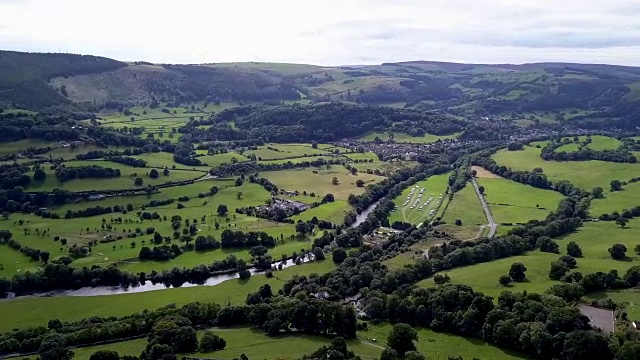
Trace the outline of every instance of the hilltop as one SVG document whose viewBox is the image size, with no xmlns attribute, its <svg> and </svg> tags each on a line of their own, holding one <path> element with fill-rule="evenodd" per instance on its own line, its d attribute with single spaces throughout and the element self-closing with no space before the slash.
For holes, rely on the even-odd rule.
<svg viewBox="0 0 640 360">
<path fill-rule="evenodd" d="M 106 108 L 117 109 L 136 106 L 151 106 L 160 103 L 178 106 L 206 102 L 265 103 L 270 104 L 292 102 L 313 103 L 335 101 L 443 111 L 456 116 L 500 116 L 514 121 L 521 126 L 568 121 L 581 121 L 584 126 L 602 126 L 602 122 L 612 118 L 618 120 L 615 126 L 636 127 L 633 118 L 640 101 L 640 68 L 597 64 L 539 63 L 518 65 L 504 64 L 468 64 L 422 61 L 331 67 L 301 64 L 269 63 L 229 63 L 184 65 L 154 64 L 146 62 L 127 63 L 101 57 L 67 54 L 45 54 L 2 51 L 0 55 L 0 106 L 37 110 L 56 105 L 61 105 L 96 112 Z"/>
</svg>

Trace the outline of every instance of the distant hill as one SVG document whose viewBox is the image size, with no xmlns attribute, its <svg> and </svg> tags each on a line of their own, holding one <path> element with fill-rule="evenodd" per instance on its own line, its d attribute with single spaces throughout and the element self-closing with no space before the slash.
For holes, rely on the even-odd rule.
<svg viewBox="0 0 640 360">
<path fill-rule="evenodd" d="M 468 64 L 422 61 L 331 67 L 301 64 L 259 63 L 231 63 L 188 65 L 174 65 L 142 63 L 125 63 L 101 57 L 61 54 L 43 54 L 0 51 L 0 105 L 37 110 L 54 105 L 76 106 L 84 110 L 96 111 L 104 107 L 117 107 L 161 103 L 177 106 L 202 101 L 228 101 L 252 103 L 275 103 L 305 99 L 312 102 L 338 101 L 437 110 L 464 117 L 493 115 L 510 118 L 524 126 L 539 122 L 581 121 L 596 122 L 613 118 L 620 119 L 625 126 L 635 126 L 640 113 L 640 68 L 597 64 L 539 63 L 517 65 L 505 64 Z"/>
<path fill-rule="evenodd" d="M 70 102 L 61 91 L 49 85 L 47 81 L 56 77 L 66 77 L 84 74 L 100 73 L 124 67 L 126 64 L 115 60 L 99 57 L 85 55 L 42 53 L 27 53 L 8 51 L 0 51 L 0 103 L 7 103 L 16 107 L 30 109 L 39 109 L 43 107 Z"/>
</svg>

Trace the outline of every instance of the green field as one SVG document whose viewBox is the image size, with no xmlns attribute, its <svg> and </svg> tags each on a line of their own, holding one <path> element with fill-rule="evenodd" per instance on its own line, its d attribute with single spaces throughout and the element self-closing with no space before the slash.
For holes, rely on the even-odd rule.
<svg viewBox="0 0 640 360">
<path fill-rule="evenodd" d="M 540 149 L 532 146 L 525 146 L 524 151 L 508 151 L 504 149 L 497 152 L 493 157 L 498 164 L 506 166 L 516 170 L 525 170 L 530 171 L 538 167 L 542 168 L 545 174 L 551 181 L 556 182 L 566 180 L 583 189 L 590 190 L 598 186 L 603 187 L 606 198 L 593 201 L 592 215 L 597 216 L 605 212 L 620 211 L 640 204 L 637 200 L 640 196 L 639 187 L 634 184 L 624 186 L 625 191 L 611 194 L 609 185 L 612 180 L 626 181 L 637 176 L 640 169 L 640 164 L 618 163 L 599 161 L 579 161 L 567 162 L 545 161 L 540 158 Z"/>
<path fill-rule="evenodd" d="M 435 209 L 439 207 L 440 203 L 445 196 L 448 183 L 449 173 L 429 177 L 427 180 L 418 182 L 410 187 L 404 190 L 400 196 L 396 197 L 393 201 L 398 208 L 391 213 L 389 217 L 390 224 L 396 221 L 419 224 L 435 216 Z M 425 189 L 421 196 L 420 192 L 423 188 Z M 433 208 L 434 211 L 432 215 L 429 214 Z"/>
<path fill-rule="evenodd" d="M 573 161 L 569 162 L 545 161 L 540 158 L 540 153 L 541 149 L 531 146 L 525 146 L 524 151 L 509 151 L 505 149 L 499 151 L 493 155 L 494 160 L 499 164 L 512 168 L 514 170 L 524 170 L 531 171 L 538 166 L 543 169 L 546 176 L 552 181 L 567 180 L 578 187 L 590 190 L 594 187 L 601 186 L 606 192 L 609 188 L 609 184 L 611 180 L 627 180 L 637 176 L 637 174 L 640 169 L 640 164 L 616 163 L 600 161 Z"/>
<path fill-rule="evenodd" d="M 585 274 L 599 271 L 606 272 L 615 268 L 622 277 L 627 269 L 636 265 L 640 265 L 640 257 L 633 253 L 634 246 L 639 243 L 636 233 L 640 225 L 640 218 L 630 221 L 628 228 L 624 229 L 618 227 L 612 222 L 588 222 L 575 233 L 556 241 L 560 247 L 561 254 L 544 253 L 536 250 L 522 256 L 512 257 L 455 269 L 448 272 L 453 284 L 470 284 L 476 291 L 480 291 L 495 298 L 504 290 L 517 291 L 524 291 L 541 293 L 558 282 L 548 279 L 550 264 L 566 253 L 566 244 L 570 241 L 575 241 L 581 248 L 583 252 L 583 257 L 577 259 L 577 266 L 575 270 Z M 498 284 L 498 279 L 501 275 L 508 274 L 510 264 L 521 261 L 528 269 L 526 273 L 528 281 L 521 283 L 513 283 L 512 287 L 504 288 Z M 623 243 L 628 249 L 629 261 L 618 261 L 611 259 L 607 250 L 615 243 Z M 419 286 L 430 287 L 437 286 L 432 279 L 427 279 L 420 282 Z"/>
<path fill-rule="evenodd" d="M 369 172 L 377 170 L 384 174 L 388 174 L 386 176 L 404 168 L 411 168 L 415 167 L 418 163 L 414 161 L 397 160 L 389 161 L 377 161 L 362 163 L 354 163 L 350 165 L 355 168 L 360 172 Z"/>
<path fill-rule="evenodd" d="M 427 359 L 440 359 L 444 360 L 450 357 L 462 356 L 465 360 L 474 358 L 490 360 L 504 360 L 527 359 L 523 355 L 500 349 L 481 340 L 461 337 L 445 333 L 439 333 L 429 329 L 421 328 L 417 328 L 418 336 L 418 340 L 416 344 L 417 350 L 427 357 Z M 377 340 L 380 345 L 384 346 L 389 333 L 393 327 L 390 324 L 384 323 L 372 327 L 367 331 L 359 333 L 359 336 Z"/>
<path fill-rule="evenodd" d="M 361 160 L 370 161 L 379 161 L 379 156 L 372 152 L 368 152 L 362 153 L 356 152 L 358 153 L 350 153 L 345 155 L 348 159 L 352 160 L 356 160 L 363 161 Z M 357 165 L 361 165 L 359 164 L 354 164 Z"/>
<path fill-rule="evenodd" d="M 250 359 L 264 359 L 293 360 L 298 359 L 305 354 L 310 354 L 322 346 L 327 345 L 331 342 L 332 337 L 296 334 L 285 334 L 275 337 L 269 337 L 261 329 L 241 328 L 212 328 L 212 330 L 225 339 L 227 345 L 224 350 L 205 353 L 198 352 L 180 355 L 198 356 L 208 358 L 232 359 L 244 354 Z M 149 342 L 145 338 L 112 344 L 73 349 L 76 355 L 73 359 L 88 359 L 93 352 L 100 350 L 115 350 L 121 355 L 139 356 Z M 382 350 L 376 346 L 356 340 L 347 340 L 348 348 L 356 353 L 364 360 L 368 359 L 372 360 L 378 359 Z M 204 331 L 198 331 L 199 338 Z"/>
<path fill-rule="evenodd" d="M 415 137 L 408 134 L 402 133 L 394 133 L 394 141 L 400 143 L 433 143 L 439 140 L 449 139 L 453 139 L 458 137 L 461 133 L 457 133 L 449 135 L 438 135 L 426 134 L 421 137 Z M 375 140 L 376 137 L 386 142 L 389 138 L 389 133 L 377 132 L 370 132 L 365 135 L 358 138 L 358 140 L 370 142 Z"/>
<path fill-rule="evenodd" d="M 545 218 L 549 212 L 554 211 L 563 196 L 555 191 L 540 189 L 518 183 L 507 179 L 499 178 L 482 178 L 478 180 L 479 185 L 485 187 L 485 199 L 489 206 L 493 217 L 496 223 L 525 223 L 530 220 L 541 220 Z"/>
<path fill-rule="evenodd" d="M 208 358 L 212 357 L 228 359 L 244 354 L 251 359 L 264 359 L 293 360 L 310 353 L 331 342 L 331 337 L 292 334 L 273 337 L 268 337 L 261 329 L 239 328 L 212 328 L 211 330 L 224 338 L 227 343 L 225 350 L 207 353 L 198 352 L 184 355 L 197 356 Z M 439 333 L 429 329 L 418 328 L 418 340 L 416 344 L 419 351 L 430 359 L 440 358 L 444 359 L 450 356 L 477 357 L 483 359 L 501 360 L 524 359 L 525 357 L 496 347 L 477 339 L 466 338 L 444 333 Z M 384 323 L 378 325 L 370 326 L 368 330 L 358 332 L 358 339 L 347 340 L 348 348 L 364 360 L 369 360 L 379 359 L 382 349 L 386 344 L 387 337 L 392 328 L 390 324 Z M 111 344 L 74 349 L 76 359 L 88 359 L 91 354 L 99 350 L 113 350 L 122 355 L 138 356 L 147 345 L 147 338 L 142 338 Z M 202 336 L 203 331 L 199 331 L 197 335 Z"/>
<path fill-rule="evenodd" d="M 314 149 L 311 144 L 280 144 L 270 143 L 260 147 L 256 150 L 249 150 L 243 153 L 244 156 L 255 155 L 258 160 L 269 160 L 317 155 L 331 155 L 331 149 L 324 150 L 319 147 Z M 277 149 L 277 151 L 271 149 Z"/>
<path fill-rule="evenodd" d="M 240 187 L 231 186 L 224 188 L 212 197 L 200 199 L 196 197 L 198 192 L 205 192 L 214 184 L 229 184 L 229 181 L 215 181 L 209 180 L 186 186 L 166 189 L 168 198 L 174 198 L 188 194 L 195 197 L 184 204 L 185 208 L 177 209 L 176 203 L 148 209 L 170 219 L 174 215 L 179 215 L 185 219 L 195 219 L 199 224 L 199 235 L 212 235 L 218 239 L 223 230 L 228 229 L 247 231 L 263 231 L 275 237 L 287 240 L 270 251 L 275 256 L 309 247 L 308 238 L 288 240 L 290 236 L 295 234 L 295 225 L 279 223 L 235 213 L 235 207 L 260 205 L 270 198 L 270 194 L 260 185 L 246 182 Z M 173 233 L 170 221 L 152 220 L 140 221 L 135 211 L 125 215 L 120 213 L 86 218 L 60 219 L 44 219 L 34 215 L 20 214 L 12 214 L 7 221 L 0 220 L 4 228 L 12 231 L 21 244 L 38 249 L 50 251 L 52 259 L 65 255 L 72 244 L 84 244 L 93 240 L 98 240 L 108 235 L 118 236 L 134 233 L 136 229 L 144 230 L 151 226 L 166 237 Z M 137 258 L 140 246 L 145 241 L 150 241 L 150 234 L 129 239 L 125 236 L 122 240 L 108 243 L 99 243 L 93 247 L 90 255 L 76 260 L 73 266 L 89 266 L 95 264 L 105 265 L 125 259 Z M 159 270 L 177 265 L 191 266 L 224 258 L 230 250 L 215 250 L 204 254 L 192 252 L 188 252 L 169 262 L 147 262 L 122 264 L 122 268 L 133 272 Z M 63 215 L 69 209 L 78 210 L 101 203 L 102 206 L 125 205 L 130 202 L 128 198 L 114 198 L 100 201 L 68 205 L 55 210 Z M 228 216 L 219 217 L 216 213 L 218 204 L 226 204 L 230 210 Z M 145 195 L 129 198 L 138 200 L 136 207 L 151 200 Z M 54 240 L 55 236 L 67 239 L 68 243 L 65 247 Z M 249 259 L 248 250 L 234 250 L 241 257 Z M 101 230 L 102 219 L 112 226 L 111 230 Z M 51 235 L 43 237 L 37 234 L 36 229 L 42 231 L 49 229 Z M 123 223 L 111 223 L 113 218 L 123 218 Z M 216 230 L 213 222 L 220 222 L 220 228 Z M 138 245 L 134 249 L 130 245 L 133 240 Z M 243 193 L 241 199 L 236 198 L 239 191 Z M 202 216 L 206 216 L 206 222 L 201 221 Z M 31 232 L 25 234 L 25 229 Z"/>
<path fill-rule="evenodd" d="M 202 286 L 186 288 L 177 288 L 140 293 L 89 297 L 26 297 L 13 300 L 0 302 L 0 312 L 6 315 L 0 323 L 0 331 L 7 331 L 15 327 L 22 327 L 45 325 L 49 319 L 56 318 L 62 321 L 72 321 L 94 316 L 122 316 L 148 309 L 154 309 L 172 303 L 179 305 L 197 301 L 206 302 L 244 304 L 248 293 L 257 291 L 260 286 L 266 283 L 270 284 L 274 292 L 280 289 L 285 281 L 296 275 L 322 274 L 330 271 L 335 268 L 335 264 L 328 259 L 321 262 L 314 262 L 292 267 L 276 272 L 274 278 L 268 279 L 262 275 L 256 275 L 245 281 L 237 279 L 227 281 L 215 286 Z"/>
<path fill-rule="evenodd" d="M 309 209 L 297 215 L 292 216 L 291 219 L 297 222 L 300 220 L 306 221 L 310 220 L 314 217 L 316 217 L 320 220 L 330 221 L 336 224 L 342 224 L 346 214 L 354 209 L 344 200 L 339 200 L 334 202 L 323 204 L 317 207 Z"/>
<path fill-rule="evenodd" d="M 144 182 L 140 189 L 147 185 L 158 185 L 170 182 L 175 182 L 196 179 L 206 175 L 206 171 L 171 170 L 169 176 L 164 176 L 161 170 L 158 178 L 153 179 L 148 175 L 151 168 L 137 168 L 109 161 L 95 160 L 87 161 L 74 161 L 66 162 L 64 166 L 71 167 L 75 167 L 91 165 L 96 165 L 121 170 L 121 176 L 116 178 L 101 179 L 97 178 L 73 179 L 62 183 L 57 180 L 54 171 L 49 169 L 44 169 L 47 176 L 44 182 L 32 182 L 28 189 L 31 191 L 50 191 L 56 188 L 61 188 L 73 191 L 108 190 L 137 188 L 133 181 L 137 177 L 141 177 Z"/>
<path fill-rule="evenodd" d="M 605 136 L 598 135 L 590 136 L 591 142 L 586 147 L 590 149 L 598 151 L 603 150 L 613 150 L 619 148 L 623 143 L 617 139 Z M 585 142 L 588 136 L 580 136 L 577 143 L 573 141 L 573 138 L 566 138 L 573 142 L 560 147 L 555 152 L 570 152 L 577 151 L 580 144 Z"/>
<path fill-rule="evenodd" d="M 231 359 L 244 353 L 249 359 L 264 359 L 293 360 L 310 353 L 331 342 L 331 337 L 292 334 L 273 337 L 268 337 L 261 329 L 239 328 L 214 328 L 210 329 L 226 340 L 228 346 L 223 350 L 207 353 L 181 354 L 209 358 Z M 465 358 L 477 357 L 482 359 L 505 360 L 524 359 L 525 357 L 501 349 L 477 339 L 465 338 L 449 334 L 436 332 L 429 329 L 419 328 L 417 346 L 418 350 L 430 359 L 440 358 L 445 359 L 450 356 L 461 356 Z M 366 331 L 358 332 L 358 339 L 347 341 L 348 348 L 364 360 L 372 360 L 379 359 L 382 349 L 386 344 L 386 339 L 392 328 L 390 324 L 385 323 L 373 326 Z M 116 351 L 122 356 L 127 355 L 138 356 L 147 345 L 147 339 L 143 338 L 113 344 L 74 349 L 76 359 L 88 359 L 93 352 L 106 349 Z M 204 331 L 198 331 L 199 338 Z M 376 339 L 375 343 L 369 339 Z"/>
<path fill-rule="evenodd" d="M 363 193 L 365 188 L 357 187 L 355 183 L 359 178 L 367 184 L 375 183 L 384 179 L 384 177 L 360 172 L 353 176 L 347 169 L 340 165 L 335 165 L 321 168 L 295 169 L 278 171 L 266 172 L 261 173 L 262 176 L 268 179 L 280 188 L 290 191 L 294 191 L 314 193 L 321 198 L 325 195 L 330 193 L 334 195 L 336 199 L 342 200 L 346 200 L 349 194 L 357 195 Z M 338 178 L 339 185 L 332 185 L 332 177 Z"/>
<path fill-rule="evenodd" d="M 192 169 L 193 167 L 173 162 L 173 154 L 162 152 L 156 153 L 147 153 L 135 156 L 133 157 L 147 161 L 147 166 L 150 167 L 160 168 L 176 166 L 177 169 Z M 232 163 L 233 159 L 239 162 L 248 161 L 249 159 L 239 154 L 232 152 L 213 155 L 206 155 L 196 157 L 205 165 L 196 168 L 206 171 L 213 167 L 217 167 L 224 163 Z"/>
<path fill-rule="evenodd" d="M 7 155 L 25 150 L 29 148 L 40 148 L 55 145 L 57 144 L 55 143 L 37 139 L 26 139 L 28 140 L 23 140 L 8 142 L 0 142 L 0 155 Z"/>
<path fill-rule="evenodd" d="M 439 229 L 443 230 L 457 238 L 462 239 L 469 239 L 475 237 L 480 232 L 480 226 L 484 225 L 488 223 L 481 205 L 472 184 L 467 184 L 463 189 L 455 193 L 452 200 L 446 209 L 442 219 L 446 224 L 439 226 Z M 462 226 L 455 226 L 455 220 L 459 218 L 462 222 Z"/>
<path fill-rule="evenodd" d="M 42 263 L 33 261 L 25 255 L 5 245 L 0 245 L 0 278 L 7 278 L 19 272 L 32 271 L 36 271 L 39 266 L 42 266 Z"/>
</svg>

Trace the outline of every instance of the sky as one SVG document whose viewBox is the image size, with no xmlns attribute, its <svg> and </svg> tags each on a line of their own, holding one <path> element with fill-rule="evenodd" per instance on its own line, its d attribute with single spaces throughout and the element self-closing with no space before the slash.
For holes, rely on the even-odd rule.
<svg viewBox="0 0 640 360">
<path fill-rule="evenodd" d="M 349 65 L 416 60 L 426 60 L 477 63 L 523 63 L 552 61 L 640 65 L 640 0 L 308 0 L 50 0 L 0 0 L 0 49 L 24 51 L 81 53 L 104 56 L 126 61 L 142 60 L 160 63 L 197 63 L 254 61 L 304 63 L 323 65 Z"/>
</svg>

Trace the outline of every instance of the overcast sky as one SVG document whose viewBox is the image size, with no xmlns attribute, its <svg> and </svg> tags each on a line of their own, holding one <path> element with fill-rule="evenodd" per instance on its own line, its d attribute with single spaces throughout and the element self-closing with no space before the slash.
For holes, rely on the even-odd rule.
<svg viewBox="0 0 640 360">
<path fill-rule="evenodd" d="M 145 60 L 154 62 L 183 63 L 246 61 L 290 62 L 329 65 L 362 64 L 412 60 L 427 60 L 490 63 L 520 63 L 546 61 L 562 61 L 640 65 L 640 0 L 304 0 L 0 0 L 0 48 L 25 51 L 66 52 L 100 55 L 122 60 Z"/>
</svg>

